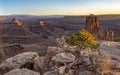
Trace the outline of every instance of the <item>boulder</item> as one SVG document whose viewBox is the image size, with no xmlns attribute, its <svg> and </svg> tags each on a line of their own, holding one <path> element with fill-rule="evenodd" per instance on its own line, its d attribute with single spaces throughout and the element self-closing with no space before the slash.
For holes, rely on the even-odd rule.
<svg viewBox="0 0 120 75">
<path fill-rule="evenodd" d="M 34 61 L 36 61 L 39 57 L 37 53 L 35 52 L 24 52 L 26 53 L 19 54 L 6 60 L 0 64 L 0 69 L 2 73 L 5 73 L 13 69 L 19 69 L 20 67 L 28 62 L 34 63 Z"/>
<path fill-rule="evenodd" d="M 36 61 L 35 62 L 35 66 L 36 64 L 38 68 L 43 72 L 44 72 L 48 71 L 51 67 L 49 62 L 49 58 L 45 57 L 41 57 Z"/>
<path fill-rule="evenodd" d="M 37 72 L 36 72 L 26 69 L 15 69 L 11 71 L 3 75 L 41 75 Z"/>
<path fill-rule="evenodd" d="M 59 48 L 61 47 L 52 46 L 50 47 L 48 47 L 46 56 L 52 57 L 61 52 L 63 52 L 63 49 Z"/>
<path fill-rule="evenodd" d="M 71 53 L 60 53 L 56 55 L 57 56 L 52 57 L 52 60 L 56 62 L 65 63 L 69 63 L 74 61 L 75 60 L 75 56 Z"/>
</svg>

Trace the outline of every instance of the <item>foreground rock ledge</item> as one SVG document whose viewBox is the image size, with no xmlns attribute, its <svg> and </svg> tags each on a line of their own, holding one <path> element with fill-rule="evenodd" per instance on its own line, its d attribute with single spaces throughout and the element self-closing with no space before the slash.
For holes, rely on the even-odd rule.
<svg viewBox="0 0 120 75">
<path fill-rule="evenodd" d="M 3 75 L 41 75 L 37 72 L 36 72 L 26 69 L 15 69 L 11 71 Z"/>
<path fill-rule="evenodd" d="M 18 69 L 23 65 L 28 62 L 35 63 L 33 62 L 39 58 L 38 53 L 34 52 L 24 52 L 26 53 L 19 54 L 6 60 L 0 64 L 0 70 L 3 70 L 1 71 L 0 72 L 5 73 L 9 71 L 14 69 Z"/>
<path fill-rule="evenodd" d="M 120 42 L 115 42 L 105 41 L 101 41 L 101 44 L 99 48 L 99 51 L 102 56 L 105 56 L 109 58 L 110 60 L 111 58 L 112 64 L 119 66 L 117 65 L 120 65 L 120 47 L 119 49 L 120 45 Z"/>
</svg>

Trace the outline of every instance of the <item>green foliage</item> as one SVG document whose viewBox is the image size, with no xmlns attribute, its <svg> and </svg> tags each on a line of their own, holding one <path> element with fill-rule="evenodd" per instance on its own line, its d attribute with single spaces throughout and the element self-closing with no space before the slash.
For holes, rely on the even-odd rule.
<svg viewBox="0 0 120 75">
<path fill-rule="evenodd" d="M 87 31 L 83 29 L 67 37 L 66 42 L 70 45 L 74 46 L 78 46 L 80 49 L 89 48 L 95 47 L 96 49 L 96 44 L 95 46 L 96 42 L 92 34 Z"/>
</svg>

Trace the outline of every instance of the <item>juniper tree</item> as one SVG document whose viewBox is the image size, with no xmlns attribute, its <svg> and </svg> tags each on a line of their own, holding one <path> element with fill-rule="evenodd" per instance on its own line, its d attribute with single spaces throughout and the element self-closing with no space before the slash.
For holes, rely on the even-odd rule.
<svg viewBox="0 0 120 75">
<path fill-rule="evenodd" d="M 76 46 L 80 48 L 79 49 L 77 52 L 79 53 L 79 56 L 81 54 L 81 50 L 87 48 L 94 48 L 94 46 L 96 46 L 96 42 L 95 39 L 91 33 L 86 30 L 83 29 L 67 37 L 66 40 L 67 43 L 72 46 Z M 96 47 L 95 47 L 95 48 L 96 48 Z"/>
</svg>

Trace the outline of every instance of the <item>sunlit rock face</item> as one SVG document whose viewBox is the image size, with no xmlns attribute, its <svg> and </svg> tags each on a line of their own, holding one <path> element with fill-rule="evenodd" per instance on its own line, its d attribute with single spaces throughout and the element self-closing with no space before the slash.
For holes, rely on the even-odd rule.
<svg viewBox="0 0 120 75">
<path fill-rule="evenodd" d="M 87 16 L 86 19 L 86 24 L 85 29 L 91 32 L 94 32 L 99 30 L 99 24 L 98 17 L 94 15 L 90 14 L 92 15 Z"/>
<path fill-rule="evenodd" d="M 11 22 L 11 23 L 18 24 L 16 25 L 21 26 L 22 24 L 23 23 L 16 18 L 13 18 Z"/>
<path fill-rule="evenodd" d="M 40 21 L 40 25 L 42 28 L 45 24 L 45 22 L 44 21 Z"/>
</svg>

